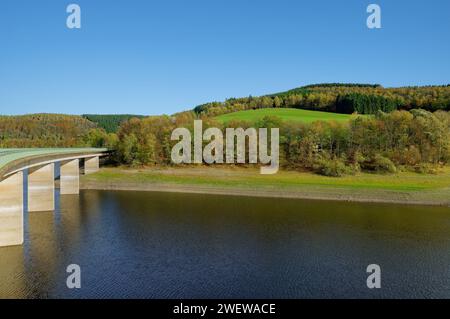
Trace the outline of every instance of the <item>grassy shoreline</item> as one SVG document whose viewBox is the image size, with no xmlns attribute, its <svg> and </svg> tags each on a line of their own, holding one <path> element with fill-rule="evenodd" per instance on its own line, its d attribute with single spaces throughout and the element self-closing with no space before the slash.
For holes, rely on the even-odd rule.
<svg viewBox="0 0 450 319">
<path fill-rule="evenodd" d="M 284 198 L 290 198 L 366 202 L 393 203 L 419 205 L 429 205 L 450 206 L 450 169 L 446 168 L 440 173 L 435 175 L 404 172 L 391 175 L 360 174 L 338 178 L 327 177 L 305 172 L 282 171 L 274 175 L 260 175 L 258 168 L 190 166 L 192 167 L 159 167 L 136 169 L 117 167 L 109 167 L 103 168 L 96 174 L 81 177 L 81 189 L 116 190 L 176 192 L 233 195 Z"/>
</svg>

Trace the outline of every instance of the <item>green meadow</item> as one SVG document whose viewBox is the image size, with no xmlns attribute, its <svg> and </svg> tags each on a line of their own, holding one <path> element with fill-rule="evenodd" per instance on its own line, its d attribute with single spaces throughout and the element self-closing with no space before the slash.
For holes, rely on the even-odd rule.
<svg viewBox="0 0 450 319">
<path fill-rule="evenodd" d="M 216 119 L 223 123 L 226 123 L 233 120 L 237 120 L 253 122 L 260 120 L 266 116 L 276 116 L 285 121 L 308 123 L 319 121 L 346 121 L 350 119 L 352 115 L 334 113 L 290 108 L 264 108 L 266 109 L 261 109 L 241 111 L 221 115 L 216 117 Z"/>
</svg>

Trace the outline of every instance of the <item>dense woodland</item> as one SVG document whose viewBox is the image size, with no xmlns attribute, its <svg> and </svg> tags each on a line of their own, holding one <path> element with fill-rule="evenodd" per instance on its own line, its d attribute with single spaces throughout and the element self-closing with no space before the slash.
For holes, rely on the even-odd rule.
<svg viewBox="0 0 450 319">
<path fill-rule="evenodd" d="M 390 113 L 378 112 L 375 116 L 369 117 L 356 116 L 348 122 L 319 121 L 311 124 L 281 122 L 277 117 L 267 117 L 256 123 L 256 127 L 279 127 L 281 135 L 280 142 L 280 160 L 283 167 L 290 169 L 314 171 L 323 175 L 336 176 L 355 173 L 359 171 L 370 171 L 382 173 L 393 173 L 400 169 L 421 172 L 434 172 L 441 165 L 449 163 L 450 159 L 450 113 L 443 111 L 432 112 L 415 109 L 410 111 L 394 111 Z M 134 166 L 158 164 L 170 165 L 171 148 L 170 133 L 174 128 L 182 126 L 192 130 L 192 119 L 187 116 L 175 118 L 165 117 L 142 119 L 133 119 L 123 124 L 118 134 L 117 161 Z M 228 127 L 255 127 L 254 123 L 240 121 L 228 123 Z M 203 123 L 204 129 L 212 126 L 221 128 L 221 124 L 211 119 L 204 119 Z"/>
<path fill-rule="evenodd" d="M 21 116 L 0 116 L 0 147 L 79 147 L 83 146 L 106 147 L 114 150 L 114 161 L 119 164 L 134 166 L 157 165 L 170 165 L 171 149 L 175 142 L 170 140 L 172 130 L 178 127 L 192 128 L 194 119 L 202 118 L 204 129 L 211 126 L 223 128 L 221 124 L 214 119 L 215 115 L 246 109 L 270 107 L 297 107 L 347 113 L 374 114 L 370 116 L 353 116 L 350 121 L 338 123 L 321 121 L 309 124 L 285 122 L 276 117 L 266 117 L 257 123 L 238 121 L 227 123 L 227 127 L 279 127 L 281 135 L 280 144 L 281 165 L 287 169 L 312 171 L 329 176 L 339 176 L 364 171 L 391 173 L 400 170 L 411 170 L 419 172 L 434 172 L 441 166 L 450 163 L 450 110 L 450 86 L 407 88 L 384 88 L 378 85 L 352 84 L 314 85 L 262 97 L 250 97 L 206 104 L 196 107 L 194 111 L 181 112 L 172 116 L 136 117 L 130 115 L 114 116 L 91 115 L 79 116 L 44 114 Z"/>
<path fill-rule="evenodd" d="M 70 147 L 81 146 L 83 135 L 92 129 L 96 128 L 95 124 L 79 116 L 52 114 L 32 114 L 34 115 L 12 116 L 0 116 L 0 147 L 4 148 L 9 147 Z"/>
<path fill-rule="evenodd" d="M 137 115 L 124 114 L 114 115 L 99 115 L 89 114 L 85 114 L 81 116 L 92 122 L 96 124 L 99 128 L 103 128 L 107 133 L 116 133 L 122 123 L 132 118 L 142 118 L 145 116 Z"/>
</svg>

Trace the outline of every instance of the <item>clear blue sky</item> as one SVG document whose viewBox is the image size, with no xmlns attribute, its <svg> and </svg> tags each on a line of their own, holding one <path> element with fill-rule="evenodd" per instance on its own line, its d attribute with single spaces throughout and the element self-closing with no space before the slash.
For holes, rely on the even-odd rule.
<svg viewBox="0 0 450 319">
<path fill-rule="evenodd" d="M 312 83 L 331 82 L 353 82 L 378 83 L 387 86 L 450 84 L 450 0 L 368 0 L 316 0 L 312 1 L 291 0 L 200 0 L 155 1 L 121 0 L 1 0 L 0 5 L 0 114 L 51 112 L 78 114 L 95 113 L 169 114 L 191 108 L 201 103 L 228 98 L 277 92 Z M 366 6 L 371 3 L 378 3 L 382 9 L 382 30 L 371 30 L 366 27 Z M 79 31 L 66 28 L 66 6 L 71 3 L 78 3 L 82 10 L 82 27 Z"/>
</svg>

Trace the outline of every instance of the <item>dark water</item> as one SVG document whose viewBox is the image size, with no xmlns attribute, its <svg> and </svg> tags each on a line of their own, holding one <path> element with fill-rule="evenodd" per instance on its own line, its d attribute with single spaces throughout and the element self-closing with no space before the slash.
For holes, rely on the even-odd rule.
<svg viewBox="0 0 450 319">
<path fill-rule="evenodd" d="M 263 298 L 340 297 L 344 298 L 365 297 L 450 297 L 450 208 L 417 207 L 373 204 L 360 204 L 202 195 L 134 192 L 84 191 L 78 196 L 63 196 L 56 212 L 26 214 L 25 246 L 0 248 L 0 297 L 71 297 L 204 298 Z M 80 264 L 82 273 L 82 289 L 70 291 L 66 286 L 66 267 L 70 264 Z M 382 267 L 382 289 L 369 290 L 366 285 L 366 266 L 373 263 Z"/>
</svg>

